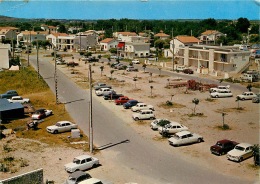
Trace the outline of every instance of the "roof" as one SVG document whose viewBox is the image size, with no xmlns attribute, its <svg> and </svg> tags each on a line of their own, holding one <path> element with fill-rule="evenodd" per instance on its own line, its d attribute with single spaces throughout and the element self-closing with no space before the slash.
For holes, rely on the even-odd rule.
<svg viewBox="0 0 260 184">
<path fill-rule="evenodd" d="M 162 32 L 155 34 L 154 37 L 168 37 L 171 36 Z"/>
<path fill-rule="evenodd" d="M 103 40 L 99 43 L 108 43 L 114 40 L 113 38 L 107 38 Z"/>
<path fill-rule="evenodd" d="M 100 182 L 102 180 L 100 180 L 96 178 L 89 178 L 89 179 L 79 182 L 79 184 L 92 184 Z"/>
<path fill-rule="evenodd" d="M 84 154 L 86 155 L 81 155 L 74 158 L 79 159 L 81 160 L 82 159 L 88 158 L 92 158 L 90 157 L 92 156 L 88 155 Z"/>
<path fill-rule="evenodd" d="M 14 27 L 10 27 L 12 26 L 8 27 L 0 27 L 0 30 L 4 29 L 7 30 L 18 30 L 18 28 Z"/>
<path fill-rule="evenodd" d="M 240 143 L 236 146 L 246 147 L 253 146 L 252 144 L 246 143 Z"/>
<path fill-rule="evenodd" d="M 25 35 L 32 35 L 43 34 L 47 35 L 48 33 L 48 31 L 40 31 L 34 32 L 36 31 L 29 31 L 28 30 L 20 32 Z"/>
<path fill-rule="evenodd" d="M 0 99 L 0 111 L 6 111 L 15 109 L 19 109 L 22 108 L 23 110 L 24 106 L 20 103 L 11 103 L 6 99 Z"/>
<path fill-rule="evenodd" d="M 173 125 L 180 125 L 180 123 L 174 121 L 170 121 L 170 124 Z"/>
<path fill-rule="evenodd" d="M 213 30 L 207 30 L 204 32 L 200 34 L 204 35 L 208 35 L 220 33 L 219 31 Z"/>
<path fill-rule="evenodd" d="M 189 36 L 183 35 L 185 36 L 178 36 L 174 38 L 176 39 L 183 43 L 196 43 L 201 42 L 201 41 L 193 36 Z"/>
<path fill-rule="evenodd" d="M 50 33 L 56 37 L 61 36 L 70 36 L 68 34 L 64 33 Z"/>
<path fill-rule="evenodd" d="M 188 131 L 182 131 L 177 133 L 176 134 L 176 135 L 181 136 L 192 133 Z"/>
<path fill-rule="evenodd" d="M 118 34 L 122 34 L 124 36 L 136 36 L 138 35 L 134 32 L 118 32 Z"/>
<path fill-rule="evenodd" d="M 84 175 L 88 174 L 82 171 L 76 171 L 72 173 L 68 176 L 74 178 L 77 178 L 83 175 Z"/>
</svg>

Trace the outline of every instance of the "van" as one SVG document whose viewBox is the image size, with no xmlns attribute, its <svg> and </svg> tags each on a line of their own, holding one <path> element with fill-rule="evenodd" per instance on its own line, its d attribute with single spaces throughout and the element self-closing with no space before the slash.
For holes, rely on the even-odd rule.
<svg viewBox="0 0 260 184">
<path fill-rule="evenodd" d="M 182 65 L 181 66 L 177 66 L 176 69 L 176 71 L 181 71 L 182 72 L 185 68 L 186 70 L 186 66 Z"/>
</svg>

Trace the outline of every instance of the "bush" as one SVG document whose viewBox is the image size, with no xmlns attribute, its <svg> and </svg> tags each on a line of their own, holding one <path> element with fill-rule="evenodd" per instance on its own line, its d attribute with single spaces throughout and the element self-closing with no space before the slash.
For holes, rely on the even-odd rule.
<svg viewBox="0 0 260 184">
<path fill-rule="evenodd" d="M 173 106 L 173 103 L 171 101 L 167 100 L 166 103 L 167 106 Z"/>
</svg>

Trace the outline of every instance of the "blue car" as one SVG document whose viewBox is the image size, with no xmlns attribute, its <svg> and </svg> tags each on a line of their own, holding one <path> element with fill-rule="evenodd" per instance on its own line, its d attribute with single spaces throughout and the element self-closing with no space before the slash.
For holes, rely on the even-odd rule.
<svg viewBox="0 0 260 184">
<path fill-rule="evenodd" d="M 135 100 L 129 100 L 129 101 L 123 104 L 124 109 L 128 109 L 132 107 L 133 105 L 134 107 L 137 103 L 141 103 L 139 101 Z"/>
</svg>

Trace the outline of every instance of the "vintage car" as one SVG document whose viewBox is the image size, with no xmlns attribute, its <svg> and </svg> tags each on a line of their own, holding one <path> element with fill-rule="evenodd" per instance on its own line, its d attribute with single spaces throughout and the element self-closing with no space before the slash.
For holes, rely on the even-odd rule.
<svg viewBox="0 0 260 184">
<path fill-rule="evenodd" d="M 43 109 L 39 109 L 35 111 L 32 115 L 32 119 L 42 119 L 53 114 L 52 110 Z"/>
<path fill-rule="evenodd" d="M 220 155 L 218 156 L 223 155 L 225 154 L 231 150 L 238 144 L 237 142 L 225 139 L 219 141 L 217 141 L 216 144 L 211 146 L 210 149 L 211 153 L 213 154 Z"/>
<path fill-rule="evenodd" d="M 47 132 L 55 134 L 63 132 L 71 131 L 72 129 L 76 129 L 78 126 L 77 125 L 72 123 L 69 121 L 60 121 L 55 124 L 56 125 L 48 126 L 46 128 Z"/>
<path fill-rule="evenodd" d="M 152 105 L 148 105 L 144 103 L 138 103 L 130 109 L 134 112 L 136 112 L 142 110 L 154 110 L 154 107 Z"/>
<path fill-rule="evenodd" d="M 181 131 L 187 130 L 189 129 L 185 126 L 177 122 L 173 122 L 173 120 L 171 123 L 167 124 L 164 126 L 158 128 L 159 133 L 165 136 L 172 134 L 174 134 Z"/>
<path fill-rule="evenodd" d="M 152 130 L 158 130 L 158 128 L 162 127 L 172 122 L 166 119 L 156 119 L 152 121 L 150 125 L 150 126 Z"/>
<path fill-rule="evenodd" d="M 152 110 L 140 110 L 140 112 L 138 113 L 134 113 L 132 116 L 132 117 L 135 121 L 147 119 L 155 119 L 155 116 Z"/>
<path fill-rule="evenodd" d="M 240 95 L 237 95 L 237 99 L 242 100 L 251 100 L 256 97 L 258 96 L 253 92 L 244 92 Z"/>
<path fill-rule="evenodd" d="M 7 100 L 11 103 L 15 103 L 18 102 L 23 104 L 24 103 L 29 103 L 30 102 L 29 98 L 24 98 L 20 96 L 14 96 L 9 99 Z"/>
<path fill-rule="evenodd" d="M 201 135 L 189 132 L 190 131 L 180 131 L 182 132 L 177 132 L 177 133 L 172 136 L 174 137 L 169 138 L 168 141 L 170 145 L 177 146 L 183 145 L 190 144 L 198 142 L 198 143 L 203 141 L 203 137 Z"/>
<path fill-rule="evenodd" d="M 228 160 L 236 161 L 237 162 L 241 162 L 246 159 L 253 156 L 253 145 L 246 143 L 241 143 L 237 145 L 232 150 L 227 153 L 227 156 Z"/>
</svg>

